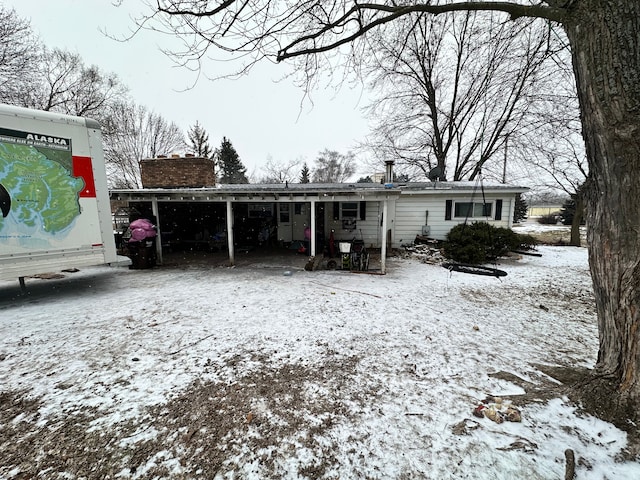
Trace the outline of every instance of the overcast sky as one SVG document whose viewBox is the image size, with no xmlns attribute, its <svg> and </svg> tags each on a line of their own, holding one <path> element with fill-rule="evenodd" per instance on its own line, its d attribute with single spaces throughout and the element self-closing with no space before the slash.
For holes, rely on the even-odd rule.
<svg viewBox="0 0 640 480">
<path fill-rule="evenodd" d="M 29 19 L 34 30 L 47 46 L 63 48 L 80 54 L 86 64 L 95 64 L 103 71 L 116 73 L 128 88 L 134 100 L 179 125 L 186 132 L 197 120 L 206 129 L 212 146 L 217 148 L 223 136 L 230 139 L 251 175 L 271 157 L 276 161 L 306 160 L 311 167 L 318 152 L 326 148 L 345 153 L 366 136 L 369 127 L 361 109 L 367 102 L 365 93 L 360 89 L 343 88 L 338 92 L 329 87 L 312 92 L 313 105 L 304 98 L 304 93 L 289 80 L 277 81 L 288 72 L 287 65 L 262 64 L 243 79 L 210 81 L 202 77 L 194 88 L 185 91 L 194 81 L 193 73 L 175 66 L 160 50 L 160 46 L 168 46 L 166 37 L 144 32 L 128 42 L 118 42 L 105 36 L 101 31 L 106 31 L 115 36 L 125 35 L 135 24 L 129 17 L 142 11 L 141 0 L 124 0 L 122 7 L 114 7 L 111 0 L 4 0 L 5 6 L 14 8 L 19 16 Z M 204 73 L 214 77 L 230 68 L 226 63 L 208 63 Z"/>
</svg>

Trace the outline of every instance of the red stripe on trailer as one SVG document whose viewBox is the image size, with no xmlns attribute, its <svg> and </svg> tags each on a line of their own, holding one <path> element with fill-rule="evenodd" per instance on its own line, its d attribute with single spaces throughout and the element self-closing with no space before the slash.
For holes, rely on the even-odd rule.
<svg viewBox="0 0 640 480">
<path fill-rule="evenodd" d="M 95 198 L 96 194 L 95 183 L 93 174 L 92 161 L 91 157 L 77 156 L 72 156 L 73 164 L 73 176 L 83 178 L 85 184 L 79 196 L 86 198 Z"/>
</svg>

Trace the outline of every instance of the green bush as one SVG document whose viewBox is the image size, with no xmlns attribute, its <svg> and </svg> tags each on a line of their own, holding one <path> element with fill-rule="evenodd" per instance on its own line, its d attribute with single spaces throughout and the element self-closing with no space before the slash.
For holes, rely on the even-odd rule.
<svg viewBox="0 0 640 480">
<path fill-rule="evenodd" d="M 556 214 L 547 214 L 538 218 L 538 220 L 537 220 L 539 224 L 548 225 L 556 225 L 558 221 L 558 218 Z"/>
<path fill-rule="evenodd" d="M 516 245 L 512 246 L 511 250 L 534 250 L 539 243 L 537 239 L 533 236 L 528 234 L 516 234 Z"/>
<path fill-rule="evenodd" d="M 527 235 L 520 235 L 507 228 L 493 226 L 485 222 L 475 222 L 471 224 L 461 224 L 451 229 L 443 246 L 443 253 L 445 257 L 461 263 L 478 264 L 493 260 L 513 250 L 532 250 L 537 243 L 534 237 Z"/>
</svg>

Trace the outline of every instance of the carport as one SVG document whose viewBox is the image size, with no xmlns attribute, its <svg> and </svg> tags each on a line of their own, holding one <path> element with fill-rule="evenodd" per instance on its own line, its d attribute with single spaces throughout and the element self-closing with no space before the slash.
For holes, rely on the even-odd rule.
<svg viewBox="0 0 640 480">
<path fill-rule="evenodd" d="M 399 198 L 400 190 L 386 187 L 381 184 L 358 183 L 352 184 L 252 184 L 224 185 L 208 188 L 115 189 L 110 192 L 112 205 L 127 206 L 138 204 L 149 205 L 156 222 L 159 237 L 156 243 L 158 263 L 162 265 L 163 245 L 168 245 L 168 239 L 163 239 L 163 233 L 171 230 L 168 222 L 176 222 L 167 213 L 166 205 L 174 205 L 173 211 L 179 211 L 181 221 L 190 221 L 196 223 L 206 215 L 224 224 L 225 236 L 216 240 L 226 243 L 229 265 L 235 265 L 236 248 L 238 244 L 236 213 L 243 212 L 243 219 L 258 219 L 269 216 L 276 220 L 280 241 L 289 234 L 289 229 L 300 232 L 302 227 L 310 229 L 308 255 L 314 259 L 319 252 L 319 242 L 326 241 L 330 230 L 336 230 L 338 237 L 355 236 L 359 234 L 370 247 L 380 249 L 381 274 L 386 272 L 386 256 L 391 230 L 388 220 L 389 204 Z M 307 219 L 308 225 L 302 225 L 291 220 L 297 213 L 302 218 Z M 198 213 L 197 205 L 209 207 L 206 214 Z"/>
</svg>

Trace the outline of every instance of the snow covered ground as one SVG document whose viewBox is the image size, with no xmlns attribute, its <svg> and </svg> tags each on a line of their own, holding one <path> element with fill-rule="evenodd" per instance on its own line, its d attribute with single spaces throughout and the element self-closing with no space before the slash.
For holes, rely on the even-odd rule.
<svg viewBox="0 0 640 480">
<path fill-rule="evenodd" d="M 22 294 L 16 282 L 0 282 L 0 478 L 62 478 L 361 479 L 564 479 L 566 448 L 575 451 L 577 479 L 640 479 L 640 464 L 620 460 L 627 436 L 614 426 L 582 413 L 564 397 L 536 397 L 537 390 L 559 382 L 542 371 L 543 366 L 593 366 L 597 351 L 597 328 L 586 248 L 540 247 L 541 257 L 524 257 L 500 263 L 508 275 L 501 279 L 458 273 L 411 258 L 390 258 L 386 276 L 325 271 L 309 272 L 284 264 L 234 268 L 185 267 L 132 270 L 122 267 L 91 267 L 58 279 L 28 279 L 28 294 Z M 471 414 L 482 401 L 488 407 L 518 406 L 523 421 L 498 423 Z"/>
</svg>

